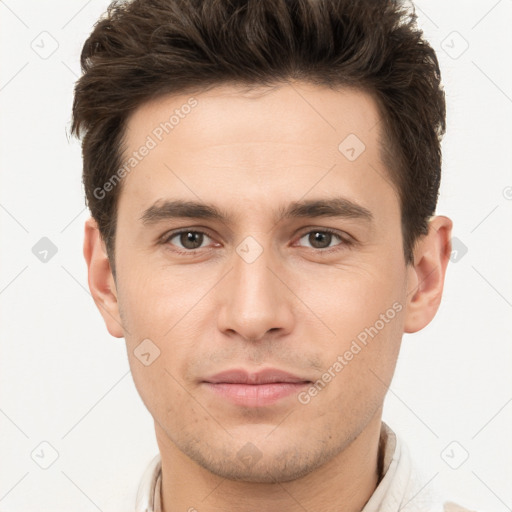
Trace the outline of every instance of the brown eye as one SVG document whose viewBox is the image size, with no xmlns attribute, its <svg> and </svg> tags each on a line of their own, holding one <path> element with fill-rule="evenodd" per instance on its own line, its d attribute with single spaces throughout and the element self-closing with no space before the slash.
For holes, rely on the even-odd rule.
<svg viewBox="0 0 512 512">
<path fill-rule="evenodd" d="M 186 232 L 180 234 L 180 239 L 179 237 L 180 242 L 185 248 L 190 249 L 196 249 L 201 246 L 204 237 L 202 233 L 192 232 Z"/>
<path fill-rule="evenodd" d="M 299 240 L 307 239 L 307 241 L 310 245 L 311 248 L 318 249 L 325 249 L 333 246 L 330 244 L 336 239 L 343 243 L 344 241 L 341 236 L 337 234 L 327 230 L 313 230 L 303 235 Z M 337 245 L 342 245 L 340 244 L 334 244 Z"/>
<path fill-rule="evenodd" d="M 201 247 L 206 239 L 211 239 L 205 233 L 198 231 L 186 230 L 172 234 L 166 239 L 165 243 L 171 243 L 180 249 L 192 251 Z M 175 242 L 170 242 L 174 239 L 178 240 Z"/>
<path fill-rule="evenodd" d="M 314 232 L 309 234 L 308 240 L 312 245 L 313 247 L 318 248 L 324 248 L 329 247 L 332 239 L 332 234 L 328 233 L 318 232 Z"/>
</svg>

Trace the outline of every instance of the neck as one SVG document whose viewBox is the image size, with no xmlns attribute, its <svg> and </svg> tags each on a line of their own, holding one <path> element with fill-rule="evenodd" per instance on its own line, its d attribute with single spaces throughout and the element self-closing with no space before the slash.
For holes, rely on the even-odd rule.
<svg viewBox="0 0 512 512">
<path fill-rule="evenodd" d="M 381 411 L 379 411 L 355 440 L 344 450 L 318 469 L 301 478 L 289 482 L 265 483 L 258 483 L 228 480 L 220 477 L 201 467 L 181 452 L 168 438 L 165 433 L 159 426 L 155 427 L 162 460 L 162 488 L 161 492 L 162 512 L 194 511 L 199 512 L 215 512 L 235 510 L 242 512 L 258 510 L 269 512 L 275 511 L 300 512 L 306 510 L 314 510 L 318 512 L 360 512 L 375 490 L 379 480 L 378 468 L 380 431 L 381 427 Z"/>
</svg>

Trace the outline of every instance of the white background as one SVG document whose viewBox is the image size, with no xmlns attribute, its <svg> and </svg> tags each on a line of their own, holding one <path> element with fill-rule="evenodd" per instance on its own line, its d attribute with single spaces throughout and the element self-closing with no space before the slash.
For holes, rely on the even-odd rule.
<svg viewBox="0 0 512 512">
<path fill-rule="evenodd" d="M 9 0 L 0 2 L 0 159 L 1 173 L 0 200 L 1 245 L 0 285 L 1 337 L 0 378 L 0 511 L 131 511 L 142 470 L 157 452 L 152 420 L 138 396 L 129 371 L 124 341 L 110 337 L 88 291 L 82 249 L 83 223 L 87 217 L 81 180 L 80 142 L 69 139 L 73 85 L 79 74 L 79 52 L 94 23 L 108 5 L 104 0 L 42 2 Z M 448 498 L 479 511 L 505 512 L 512 509 L 512 335 L 512 274 L 511 269 L 512 169 L 512 0 L 453 1 L 423 0 L 416 3 L 419 23 L 439 56 L 448 107 L 442 185 L 438 213 L 452 217 L 459 250 L 448 270 L 443 302 L 434 321 L 419 334 L 404 336 L 403 348 L 386 403 L 385 420 L 405 439 L 416 461 L 424 468 L 426 486 L 437 485 Z M 38 260 L 31 249 L 44 236 L 56 245 L 58 251 L 46 264 Z M 59 456 L 47 470 L 39 465 L 51 463 L 52 449 L 39 443 L 48 442 Z M 457 469 L 451 468 L 465 458 L 469 458 Z"/>
</svg>

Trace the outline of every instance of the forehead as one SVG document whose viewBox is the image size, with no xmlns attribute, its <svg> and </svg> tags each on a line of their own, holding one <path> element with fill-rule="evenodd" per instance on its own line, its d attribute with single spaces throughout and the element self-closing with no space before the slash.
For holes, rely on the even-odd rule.
<svg viewBox="0 0 512 512">
<path fill-rule="evenodd" d="M 359 89 L 347 88 L 333 89 L 302 83 L 292 83 L 267 87 L 254 87 L 250 89 L 234 85 L 221 85 L 203 93 L 191 94 L 167 95 L 142 104 L 128 119 L 125 138 L 130 146 L 136 146 L 144 135 L 153 134 L 155 139 L 165 138 L 169 135 L 180 138 L 198 138 L 203 143 L 209 144 L 275 140 L 297 142 L 298 136 L 306 137 L 313 143 L 324 142 L 323 147 L 335 145 L 347 130 L 365 140 L 377 139 L 378 129 L 372 130 L 379 124 L 379 115 L 375 101 L 371 95 Z"/>
<path fill-rule="evenodd" d="M 332 89 L 296 82 L 272 88 L 243 89 L 233 85 L 223 85 L 202 93 L 164 96 L 142 105 L 129 118 L 126 125 L 124 161 L 131 159 L 133 164 L 126 176 L 119 204 L 126 196 L 139 205 L 139 210 L 146 209 L 151 203 L 168 195 L 186 196 L 191 199 L 230 200 L 240 206 L 260 206 L 263 211 L 278 193 L 284 201 L 286 194 L 295 200 L 313 191 L 317 195 L 328 195 L 343 182 L 344 190 L 336 190 L 350 198 L 366 200 L 368 208 L 379 199 L 374 187 L 386 187 L 388 192 L 395 193 L 380 158 L 379 113 L 374 98 L 363 91 L 352 89 Z"/>
</svg>

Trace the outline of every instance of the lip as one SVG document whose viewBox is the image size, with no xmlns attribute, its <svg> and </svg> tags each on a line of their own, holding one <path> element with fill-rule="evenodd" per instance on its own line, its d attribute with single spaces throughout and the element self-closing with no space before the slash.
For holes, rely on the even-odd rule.
<svg viewBox="0 0 512 512">
<path fill-rule="evenodd" d="M 262 407 L 271 405 L 284 398 L 297 393 L 304 387 L 311 384 L 309 380 L 281 370 L 269 368 L 256 372 L 251 372 L 241 369 L 234 369 L 221 372 L 203 380 L 203 383 L 207 389 L 237 405 L 249 407 Z"/>
<path fill-rule="evenodd" d="M 278 369 L 268 368 L 255 372 L 249 372 L 243 369 L 232 369 L 221 372 L 205 379 L 203 381 L 215 384 L 221 383 L 236 384 L 247 384 L 256 385 L 261 384 L 310 382 L 309 380 Z"/>
</svg>

